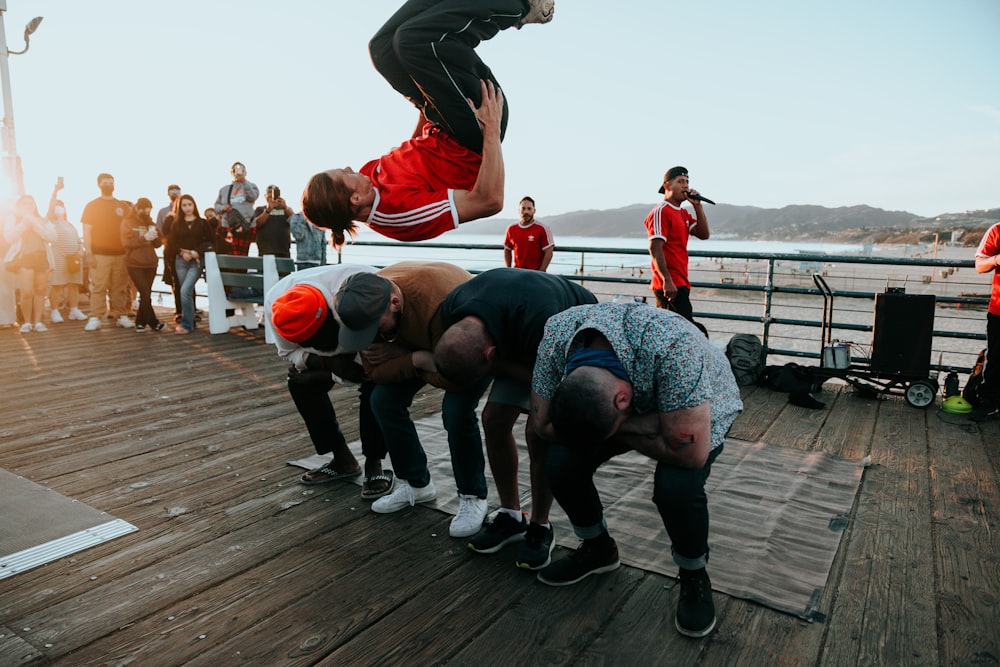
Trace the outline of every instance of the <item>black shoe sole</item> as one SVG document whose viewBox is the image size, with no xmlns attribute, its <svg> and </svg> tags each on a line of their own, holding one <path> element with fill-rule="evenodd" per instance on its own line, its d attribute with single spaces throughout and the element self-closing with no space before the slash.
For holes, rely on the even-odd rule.
<svg viewBox="0 0 1000 667">
<path fill-rule="evenodd" d="M 620 567 L 620 560 L 611 564 L 594 569 L 587 572 L 577 578 L 572 580 L 560 581 L 546 579 L 543 572 L 539 572 L 537 576 L 538 581 L 547 585 L 554 586 L 562 586 L 571 585 L 579 582 L 591 575 L 597 574 L 601 574 L 613 571 Z"/>
<path fill-rule="evenodd" d="M 717 619 L 714 617 L 709 625 L 705 629 L 699 630 L 694 630 L 683 628 L 675 616 L 675 627 L 680 634 L 686 637 L 695 638 L 701 638 L 706 636 L 712 632 L 716 627 Z"/>
</svg>

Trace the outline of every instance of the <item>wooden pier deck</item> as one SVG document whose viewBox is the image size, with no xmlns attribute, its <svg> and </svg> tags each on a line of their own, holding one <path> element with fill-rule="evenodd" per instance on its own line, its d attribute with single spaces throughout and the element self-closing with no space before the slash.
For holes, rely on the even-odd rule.
<svg viewBox="0 0 1000 667">
<path fill-rule="evenodd" d="M 704 640 L 684 639 L 673 630 L 674 580 L 629 567 L 561 589 L 546 587 L 512 566 L 511 558 L 476 556 L 447 536 L 448 516 L 425 507 L 384 517 L 371 513 L 353 484 L 303 487 L 284 461 L 313 453 L 284 385 L 285 366 L 263 339 L 263 330 L 211 336 L 204 328 L 187 337 L 106 328 L 92 334 L 69 322 L 42 334 L 0 330 L 2 409 L 0 467 L 136 525 L 139 531 L 0 581 L 0 665 L 695 665 L 1000 665 L 1000 422 L 977 426 L 963 418 L 909 407 L 901 399 L 867 400 L 835 388 L 823 392 L 829 409 L 810 411 L 787 404 L 785 395 L 762 389 L 745 390 L 746 407 L 731 436 L 855 458 L 871 457 L 819 608 L 826 619 L 812 623 L 715 592 L 719 628 Z M 353 390 L 339 388 L 337 407 L 349 438 L 357 436 Z M 434 389 L 420 393 L 414 413 L 425 414 L 440 405 Z"/>
</svg>

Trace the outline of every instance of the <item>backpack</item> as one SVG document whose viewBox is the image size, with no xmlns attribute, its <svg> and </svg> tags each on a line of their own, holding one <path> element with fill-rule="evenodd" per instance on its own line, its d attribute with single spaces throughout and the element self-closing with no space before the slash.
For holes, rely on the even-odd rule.
<svg viewBox="0 0 1000 667">
<path fill-rule="evenodd" d="M 983 348 L 978 355 L 971 373 L 962 393 L 962 397 L 975 407 L 978 407 L 982 401 L 979 392 L 980 387 L 983 381 L 983 369 L 987 350 Z"/>
<path fill-rule="evenodd" d="M 752 334 L 735 334 L 726 345 L 726 355 L 732 368 L 733 373 L 738 385 L 745 386 L 759 384 L 762 378 L 764 370 L 763 357 L 763 348 L 760 338 Z"/>
</svg>

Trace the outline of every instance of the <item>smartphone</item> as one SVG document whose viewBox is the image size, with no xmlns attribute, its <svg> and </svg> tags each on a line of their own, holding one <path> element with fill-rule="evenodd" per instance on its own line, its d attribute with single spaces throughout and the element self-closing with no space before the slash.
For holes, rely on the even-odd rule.
<svg viewBox="0 0 1000 667">
<path fill-rule="evenodd" d="M 57 179 L 57 183 L 60 187 L 64 186 L 64 178 L 63 176 L 59 176 Z"/>
<path fill-rule="evenodd" d="M 281 197 L 280 188 L 274 187 L 276 188 L 272 188 L 272 199 L 278 200 Z"/>
</svg>

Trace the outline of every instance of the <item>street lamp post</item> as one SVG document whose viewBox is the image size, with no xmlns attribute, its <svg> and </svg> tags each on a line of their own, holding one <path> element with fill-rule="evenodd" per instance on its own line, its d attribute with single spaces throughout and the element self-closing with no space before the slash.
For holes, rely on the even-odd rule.
<svg viewBox="0 0 1000 667">
<path fill-rule="evenodd" d="M 7 45 L 4 21 L 4 14 L 7 9 L 6 0 L 0 0 L 0 86 L 2 86 L 3 106 L 3 124 L 0 136 L 0 147 L 2 151 L 3 173 L 14 183 L 18 196 L 25 193 L 23 174 L 20 157 L 17 152 L 14 128 L 14 121 L 8 60 L 9 55 L 17 55 L 25 53 L 30 45 L 30 35 L 34 33 L 42 21 L 42 17 L 36 17 L 29 22 L 25 28 L 24 34 L 25 48 L 20 51 L 10 51 Z"/>
</svg>

